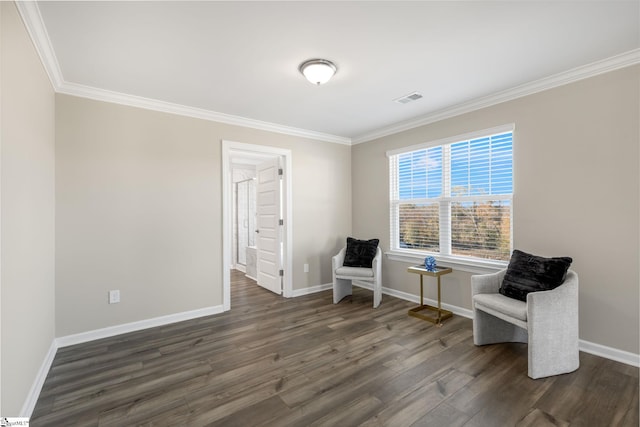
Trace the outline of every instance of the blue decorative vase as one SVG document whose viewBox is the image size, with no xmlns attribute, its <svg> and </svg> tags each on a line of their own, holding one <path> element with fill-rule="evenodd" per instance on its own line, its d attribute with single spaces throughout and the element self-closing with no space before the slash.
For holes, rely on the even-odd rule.
<svg viewBox="0 0 640 427">
<path fill-rule="evenodd" d="M 436 271 L 436 261 L 434 257 L 430 256 L 425 258 L 424 263 L 425 268 L 427 271 L 434 272 Z"/>
</svg>

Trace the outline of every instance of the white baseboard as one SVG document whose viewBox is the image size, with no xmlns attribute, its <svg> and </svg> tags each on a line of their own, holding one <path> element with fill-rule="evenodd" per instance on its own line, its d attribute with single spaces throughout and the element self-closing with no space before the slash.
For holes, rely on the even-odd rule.
<svg viewBox="0 0 640 427">
<path fill-rule="evenodd" d="M 389 288 L 382 286 L 382 294 L 393 296 L 408 301 L 419 304 L 420 297 L 419 296 Z M 442 303 L 442 309 L 448 310 L 457 315 L 468 318 L 473 318 L 473 314 L 472 310 L 465 309 L 457 306 L 444 303 Z M 367 289 L 373 290 L 372 284 L 365 282 L 361 282 L 353 281 L 354 285 Z M 437 301 L 425 297 L 423 303 L 434 306 L 437 306 Z"/>
<path fill-rule="evenodd" d="M 636 367 L 640 367 L 640 355 L 606 346 L 579 339 L 579 347 L 580 351 L 602 357 Z"/>
<path fill-rule="evenodd" d="M 57 338 L 56 341 L 59 348 L 123 334 L 158 326 L 161 326 L 205 316 L 219 314 L 223 312 L 223 305 L 210 307 L 153 318 L 99 329 Z"/>
<path fill-rule="evenodd" d="M 122 334 L 159 326 L 165 325 L 210 315 L 218 314 L 223 312 L 222 306 L 214 306 L 205 308 L 153 318 L 76 334 L 55 338 L 52 342 L 48 352 L 41 366 L 24 403 L 19 416 L 30 418 L 33 412 L 44 383 L 52 364 L 58 349 L 64 347 Z"/>
<path fill-rule="evenodd" d="M 636 367 L 640 367 L 640 355 L 610 347 L 583 340 L 579 340 L 579 347 L 580 351 Z M 419 296 L 414 295 L 388 288 L 383 287 L 383 293 L 416 303 L 419 303 Z M 451 311 L 455 314 L 466 318 L 473 319 L 473 311 L 471 310 L 443 303 L 442 307 L 447 310 Z M 425 302 L 430 305 L 437 305 L 437 301 L 425 298 Z"/>
<path fill-rule="evenodd" d="M 49 372 L 58 348 L 55 339 L 54 339 L 43 361 L 20 412 L 19 417 L 25 417 L 30 418 L 34 409 L 46 378 Z"/>
<path fill-rule="evenodd" d="M 54 339 L 37 375 L 20 412 L 20 417 L 31 417 L 41 390 L 58 348 L 82 343 L 126 333 L 210 315 L 223 313 L 223 306 L 213 306 L 205 308 L 115 326 L 62 337 Z M 580 351 L 636 367 L 640 367 L 640 355 L 587 341 L 580 339 L 579 344 Z M 295 289 L 292 296 L 297 297 L 332 289 L 332 282 L 302 289 Z M 415 295 L 389 288 L 383 287 L 382 293 L 415 303 L 419 303 L 419 297 Z M 444 303 L 442 307 L 462 317 L 473 318 L 472 310 Z M 356 285 L 372 290 L 371 285 L 361 282 Z M 438 304 L 433 300 L 425 298 L 425 302 L 431 305 Z"/>
<path fill-rule="evenodd" d="M 297 297 L 311 294 L 327 290 L 332 289 L 332 283 L 327 283 L 329 284 L 325 284 L 313 286 L 301 289 L 294 289 L 292 293 L 291 297 Z"/>
<path fill-rule="evenodd" d="M 640 355 L 595 343 L 583 340 L 579 340 L 579 347 L 580 351 L 636 367 L 640 367 Z M 389 288 L 383 286 L 381 293 L 419 304 L 419 296 Z M 473 311 L 471 310 L 448 304 L 442 303 L 443 308 L 452 312 L 457 315 L 471 319 L 473 319 Z M 365 282 L 354 283 L 355 285 L 372 290 L 372 286 Z M 437 301 L 425 297 L 424 302 L 430 305 L 437 305 Z"/>
<path fill-rule="evenodd" d="M 400 291 L 394 289 L 383 287 L 382 290 L 383 294 L 385 294 L 418 304 L 420 303 L 420 298 L 419 296 Z M 467 318 L 471 319 L 473 318 L 473 314 L 472 310 L 467 309 L 445 303 L 442 303 L 442 309 L 448 310 L 457 315 Z M 424 303 L 429 304 L 427 305 L 437 306 L 437 301 L 429 298 L 424 298 Z"/>
</svg>

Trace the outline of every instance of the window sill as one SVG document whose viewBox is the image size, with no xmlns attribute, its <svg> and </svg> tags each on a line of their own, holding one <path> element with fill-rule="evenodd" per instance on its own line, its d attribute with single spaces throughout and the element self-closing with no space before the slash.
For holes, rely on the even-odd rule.
<svg viewBox="0 0 640 427">
<path fill-rule="evenodd" d="M 437 264 L 443 266 L 462 271 L 479 274 L 493 273 L 507 267 L 508 262 L 504 261 L 478 260 L 474 260 L 451 257 L 443 256 L 434 256 Z M 424 258 L 429 255 L 409 252 L 389 250 L 384 253 L 389 260 L 417 264 L 423 264 Z"/>
</svg>

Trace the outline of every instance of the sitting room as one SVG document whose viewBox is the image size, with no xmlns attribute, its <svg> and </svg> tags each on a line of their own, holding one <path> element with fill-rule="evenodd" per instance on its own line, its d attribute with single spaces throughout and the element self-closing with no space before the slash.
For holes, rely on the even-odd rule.
<svg viewBox="0 0 640 427">
<path fill-rule="evenodd" d="M 619 0 L 558 2 L 305 1 L 99 2 L 0 2 L 0 419 L 35 426 L 128 425 L 365 426 L 639 426 L 640 291 L 640 2 Z"/>
</svg>

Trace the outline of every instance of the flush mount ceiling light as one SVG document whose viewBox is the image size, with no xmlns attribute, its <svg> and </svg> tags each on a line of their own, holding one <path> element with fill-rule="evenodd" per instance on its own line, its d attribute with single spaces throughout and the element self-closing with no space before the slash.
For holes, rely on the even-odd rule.
<svg viewBox="0 0 640 427">
<path fill-rule="evenodd" d="M 319 85 L 328 82 L 337 71 L 336 65 L 331 61 L 323 59 L 312 59 L 304 62 L 299 66 L 299 70 L 312 84 Z"/>
</svg>

